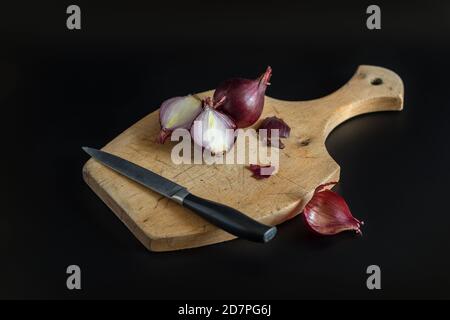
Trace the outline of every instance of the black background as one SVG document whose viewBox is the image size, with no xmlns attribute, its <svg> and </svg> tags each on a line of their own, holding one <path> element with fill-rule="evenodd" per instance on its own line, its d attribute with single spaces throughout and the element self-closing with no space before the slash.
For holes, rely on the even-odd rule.
<svg viewBox="0 0 450 320">
<path fill-rule="evenodd" d="M 370 31 L 365 27 L 367 2 L 279 1 L 175 2 L 167 0 L 161 3 L 124 1 L 120 3 L 73 1 L 82 9 L 82 31 L 69 31 L 66 27 L 66 1 L 2 4 L 0 10 L 0 103 L 2 126 L 0 245 L 0 298 L 226 298 L 450 298 L 450 283 L 448 186 L 450 157 L 449 140 L 450 3 L 429 1 L 384 3 L 376 2 L 382 8 L 382 30 Z M 155 109 L 165 98 L 211 89 L 230 76 L 254 77 L 271 64 L 274 74 L 267 95 L 286 100 L 303 100 L 321 97 L 337 89 L 351 77 L 360 63 L 384 66 L 398 73 L 405 83 L 405 110 L 400 113 L 380 113 L 360 116 L 338 127 L 327 140 L 328 151 L 342 167 L 341 181 L 337 189 L 347 200 L 355 216 L 365 221 L 363 238 L 348 233 L 326 238 L 310 235 L 299 217 L 280 226 L 277 238 L 264 246 L 239 240 L 196 249 L 165 253 L 149 253 L 82 181 L 81 167 L 88 158 L 79 148 L 83 145 L 101 147 L 135 122 Z M 66 266 L 77 263 L 82 269 L 82 291 L 66 290 Z M 366 287 L 366 267 L 372 264 L 380 265 L 382 273 L 382 291 L 369 291 Z"/>
</svg>

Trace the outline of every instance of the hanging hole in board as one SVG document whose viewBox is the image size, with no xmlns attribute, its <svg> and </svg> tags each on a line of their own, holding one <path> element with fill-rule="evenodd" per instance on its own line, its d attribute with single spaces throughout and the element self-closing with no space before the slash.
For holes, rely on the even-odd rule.
<svg viewBox="0 0 450 320">
<path fill-rule="evenodd" d="M 376 86 L 379 85 L 383 84 L 383 80 L 380 78 L 373 78 L 375 79 L 371 80 L 371 84 Z"/>
</svg>

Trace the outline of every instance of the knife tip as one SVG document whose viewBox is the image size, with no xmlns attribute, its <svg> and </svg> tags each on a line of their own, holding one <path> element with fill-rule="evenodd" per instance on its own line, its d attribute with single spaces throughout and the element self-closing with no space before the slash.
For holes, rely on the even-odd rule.
<svg viewBox="0 0 450 320">
<path fill-rule="evenodd" d="M 87 154 L 91 155 L 92 152 L 91 151 L 92 149 L 88 147 L 84 146 L 82 148 L 83 152 L 84 150 Z"/>
</svg>

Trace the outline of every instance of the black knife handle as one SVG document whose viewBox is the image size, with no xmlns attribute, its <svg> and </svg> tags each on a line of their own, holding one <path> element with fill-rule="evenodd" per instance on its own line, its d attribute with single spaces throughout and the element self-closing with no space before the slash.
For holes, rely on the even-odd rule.
<svg viewBox="0 0 450 320">
<path fill-rule="evenodd" d="M 277 231 L 276 227 L 269 226 L 262 224 L 257 221 L 230 207 L 198 197 L 192 194 L 188 194 L 183 200 L 183 206 L 196 212 L 200 216 L 209 222 L 234 235 L 249 240 L 259 242 L 267 242 L 274 238 Z"/>
</svg>

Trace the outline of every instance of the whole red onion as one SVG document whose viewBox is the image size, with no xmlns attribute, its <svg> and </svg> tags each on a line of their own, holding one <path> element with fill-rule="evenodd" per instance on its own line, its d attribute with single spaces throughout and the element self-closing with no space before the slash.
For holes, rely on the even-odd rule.
<svg viewBox="0 0 450 320">
<path fill-rule="evenodd" d="M 243 128 L 253 125 L 259 118 L 263 110 L 265 93 L 269 81 L 272 74 L 272 68 L 269 66 L 264 74 L 254 80 L 239 78 L 228 79 L 219 85 L 214 94 L 214 102 L 220 101 L 225 95 L 227 98 L 225 102 L 221 107 L 220 110 L 229 115 L 234 121 L 238 128 Z"/>
<path fill-rule="evenodd" d="M 325 187 L 336 184 L 336 182 L 332 182 L 320 186 L 315 189 L 313 197 L 307 204 L 304 209 L 304 215 L 307 225 L 315 232 L 322 235 L 333 235 L 346 230 L 355 230 L 357 234 L 361 234 L 361 227 L 364 223 L 353 217 L 347 204 L 341 196 L 334 192 L 325 188 Z"/>
</svg>

